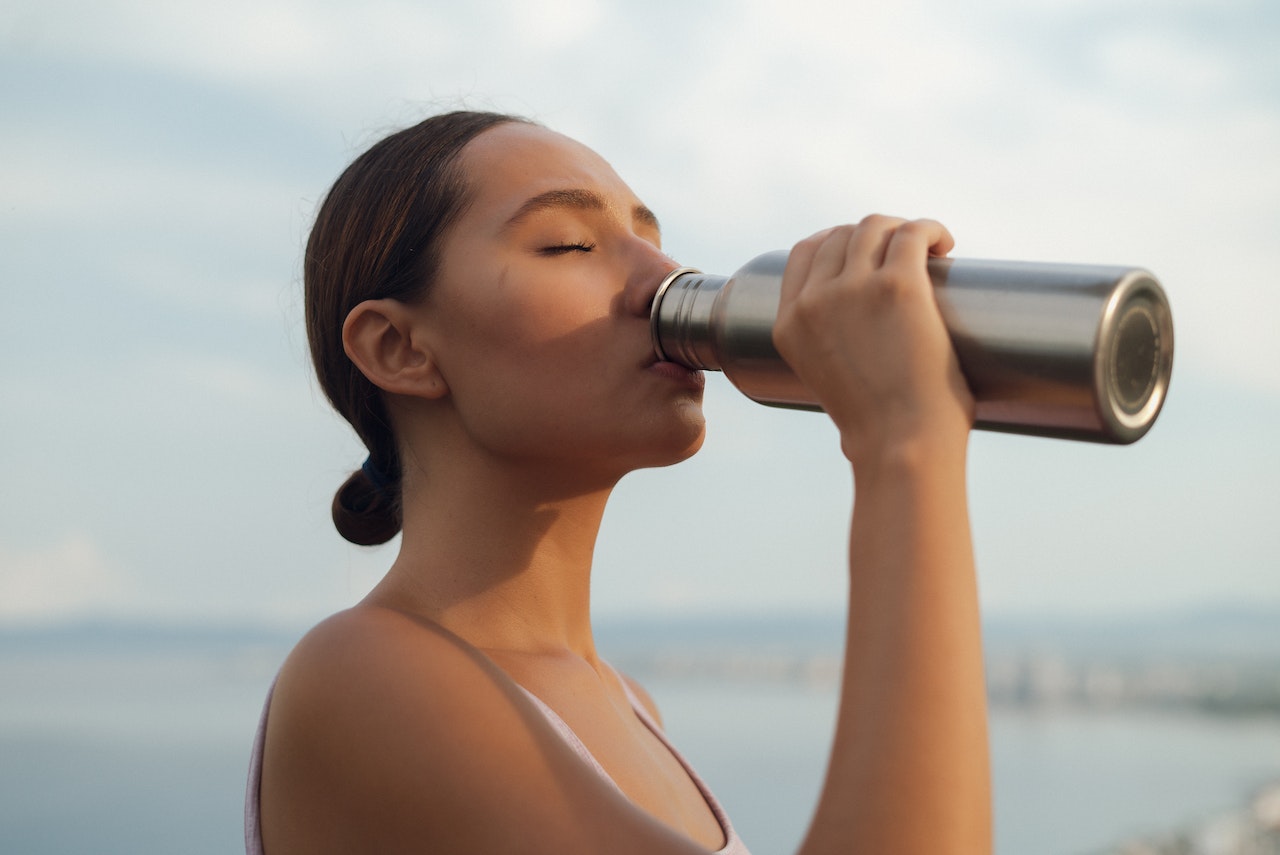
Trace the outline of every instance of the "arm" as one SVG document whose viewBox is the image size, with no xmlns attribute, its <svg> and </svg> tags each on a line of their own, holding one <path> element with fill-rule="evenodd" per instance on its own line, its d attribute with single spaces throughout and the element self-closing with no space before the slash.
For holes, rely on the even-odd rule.
<svg viewBox="0 0 1280 855">
<path fill-rule="evenodd" d="M 948 251 L 951 237 L 939 225 L 873 218 L 860 225 L 824 232 L 797 246 L 788 265 L 775 341 L 792 368 L 815 391 L 840 430 L 843 450 L 853 466 L 856 494 L 850 539 L 850 605 L 843 688 L 827 781 L 802 853 L 879 852 L 897 855 L 990 852 L 991 838 L 985 697 L 975 575 L 965 492 L 965 457 L 972 407 L 935 305 L 925 266 L 928 254 Z"/>
</svg>

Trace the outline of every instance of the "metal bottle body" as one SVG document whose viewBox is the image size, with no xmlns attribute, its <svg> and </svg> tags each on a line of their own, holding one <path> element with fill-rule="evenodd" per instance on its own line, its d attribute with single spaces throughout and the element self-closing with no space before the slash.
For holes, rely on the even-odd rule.
<svg viewBox="0 0 1280 855">
<path fill-rule="evenodd" d="M 930 259 L 929 270 L 939 307 L 963 372 L 976 401 L 976 428 L 1116 444 L 1132 443 L 1146 433 L 1163 404 L 1172 369 L 1173 335 L 1171 314 L 1164 292 L 1151 273 L 1135 268 L 960 259 Z M 704 274 L 687 268 L 674 271 L 661 285 L 651 313 L 654 346 L 660 357 L 693 367 L 722 371 L 741 392 L 762 404 L 820 410 L 814 397 L 775 350 L 771 333 L 778 309 L 781 278 L 788 252 L 762 254 L 729 277 Z"/>
</svg>

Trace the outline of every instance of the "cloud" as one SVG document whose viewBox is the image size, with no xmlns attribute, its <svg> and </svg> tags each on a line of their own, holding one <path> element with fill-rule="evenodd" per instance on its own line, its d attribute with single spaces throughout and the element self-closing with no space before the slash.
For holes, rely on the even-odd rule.
<svg viewBox="0 0 1280 855">
<path fill-rule="evenodd" d="M 60 540 L 29 548 L 16 548 L 0 543 L 0 621 L 8 623 L 27 623 L 69 618 L 86 615 L 132 611 L 136 606 L 137 593 L 126 578 L 112 566 L 92 538 L 87 533 L 77 532 L 63 536 Z"/>
<path fill-rule="evenodd" d="M 296 298 L 299 249 L 317 199 L 350 158 L 385 130 L 458 102 L 531 114 L 599 149 L 662 217 L 669 250 L 684 262 L 721 274 L 821 227 L 877 210 L 941 217 L 958 234 L 960 255 L 1149 265 L 1163 280 L 1173 301 L 1179 342 L 1171 411 L 1137 453 L 1154 449 L 1135 481 L 1213 449 L 1239 410 L 1214 388 L 1280 401 L 1280 291 L 1268 285 L 1280 224 L 1280 55 L 1274 51 L 1277 11 L 1254 0 L 1150 3 L 1107 0 L 854 3 L 818 0 L 629 4 L 604 0 L 326 3 L 235 0 L 222 4 L 49 0 L 9 10 L 0 34 L 0 90 L 9 108 L 0 119 L 0 227 L 7 239 L 0 274 L 12 287 L 4 329 L 8 471 L 33 483 L 0 541 L 40 536 L 48 547 L 0 551 L 6 567 L 55 566 L 101 595 L 119 575 L 108 554 L 174 605 L 242 609 L 272 578 L 272 609 L 306 601 L 315 567 L 331 568 L 333 600 L 346 602 L 345 549 L 330 532 L 325 511 L 335 485 L 363 456 L 344 425 L 328 422 L 308 377 Z M 848 484 L 823 421 L 759 408 L 713 380 L 709 448 L 679 470 L 623 483 L 601 538 L 600 566 L 619 567 L 598 590 L 605 610 L 716 602 L 740 606 L 838 597 L 843 539 Z M 1266 430 L 1233 433 L 1240 448 L 1226 476 L 1206 463 L 1160 481 L 1158 509 L 1128 517 L 1097 492 L 1123 468 L 1081 448 L 982 440 L 977 502 L 988 520 L 991 598 L 1009 609 L 1046 599 L 1098 604 L 1082 578 L 1103 579 L 1104 550 L 1080 538 L 1033 585 L 1019 563 L 1023 544 L 1057 542 L 1066 525 L 1053 508 L 1089 508 L 1107 538 L 1123 545 L 1123 524 L 1141 531 L 1194 516 L 1198 489 L 1217 503 L 1212 526 L 1183 524 L 1185 553 L 1203 557 L 1221 533 L 1241 564 L 1274 544 L 1242 524 L 1267 497 L 1233 480 L 1280 481 Z M 671 508 L 663 534 L 680 565 L 651 569 L 635 555 L 653 555 L 652 509 Z M 1032 473 L 1039 501 L 1003 492 L 1009 473 Z M 1235 570 L 1182 589 L 1258 585 Z M 1023 502 L 1041 508 L 1013 535 L 1000 530 Z M 82 535 L 46 530 L 53 514 L 75 513 Z M 180 549 L 199 553 L 176 579 L 168 563 Z M 133 508 L 150 508 L 165 525 L 146 529 Z M 72 584 L 58 608 L 88 608 Z M 1178 579 L 1202 580 L 1202 568 L 1183 560 Z M 1125 588 L 1126 603 L 1142 598 L 1141 579 Z M 1092 561 L 1098 568 L 1074 577 L 1070 564 Z M 1191 431 L 1178 413 L 1206 413 Z"/>
</svg>

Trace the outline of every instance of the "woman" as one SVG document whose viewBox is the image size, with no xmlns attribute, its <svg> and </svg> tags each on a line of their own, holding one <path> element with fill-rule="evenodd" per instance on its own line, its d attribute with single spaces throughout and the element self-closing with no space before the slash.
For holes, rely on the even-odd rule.
<svg viewBox="0 0 1280 855">
<path fill-rule="evenodd" d="M 321 209 L 306 251 L 306 305 L 314 363 L 327 394 L 369 447 L 369 461 L 340 489 L 333 511 L 340 532 L 357 543 L 381 543 L 403 528 L 401 551 L 385 577 L 360 604 L 316 626 L 288 657 L 273 691 L 249 795 L 248 848 L 272 854 L 369 852 L 678 853 L 746 851 L 711 796 L 661 736 L 657 712 L 641 688 L 600 661 L 593 643 L 588 609 L 593 546 L 609 492 L 625 472 L 684 460 L 703 442 L 702 376 L 652 355 L 647 315 L 657 284 L 676 264 L 661 252 L 657 219 L 592 150 L 533 123 L 487 113 L 437 116 L 376 144 L 340 177 Z M 795 246 L 787 266 L 775 339 L 780 352 L 820 399 L 838 429 L 858 489 L 851 530 L 849 628 L 837 729 L 825 785 L 801 852 L 972 853 L 990 851 L 986 726 L 974 574 L 965 498 L 965 455 L 972 407 L 931 294 L 924 261 L 951 248 L 949 234 L 938 223 L 874 217 L 818 234 Z"/>
</svg>

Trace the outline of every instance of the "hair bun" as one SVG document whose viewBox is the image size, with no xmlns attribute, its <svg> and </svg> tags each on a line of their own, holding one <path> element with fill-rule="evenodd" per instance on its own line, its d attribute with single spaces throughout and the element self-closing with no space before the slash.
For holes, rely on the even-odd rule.
<svg viewBox="0 0 1280 855">
<path fill-rule="evenodd" d="M 390 540 L 401 530 L 401 516 L 398 498 L 390 489 L 376 487 L 365 470 L 356 470 L 335 493 L 332 505 L 332 518 L 339 533 L 349 542 L 363 546 L 377 546 Z"/>
</svg>

